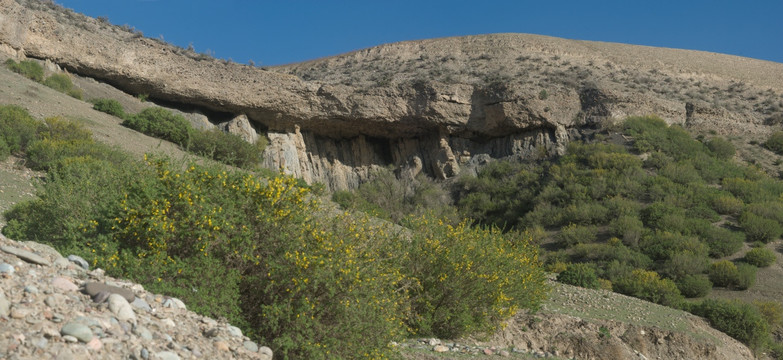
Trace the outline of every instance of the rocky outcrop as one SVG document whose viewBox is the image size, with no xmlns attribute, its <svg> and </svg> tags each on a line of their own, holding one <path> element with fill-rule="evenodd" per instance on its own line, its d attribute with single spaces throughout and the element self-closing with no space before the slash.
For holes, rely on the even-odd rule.
<svg viewBox="0 0 783 360">
<path fill-rule="evenodd" d="M 308 181 L 320 181 L 332 188 L 356 186 L 377 166 L 402 166 L 418 157 L 425 172 L 442 179 L 463 172 L 462 164 L 482 162 L 485 157 L 539 155 L 561 153 L 568 141 L 579 135 L 579 128 L 613 118 L 654 113 L 673 123 L 709 126 L 722 133 L 767 131 L 759 125 L 771 113 L 783 110 L 777 103 L 782 100 L 783 64 L 710 53 L 571 40 L 520 34 L 503 34 L 427 40 L 384 45 L 339 56 L 268 69 L 257 68 L 214 59 L 43 2 L 26 0 L 0 0 L 0 50 L 11 56 L 44 59 L 63 69 L 103 81 L 133 94 L 148 94 L 151 99 L 217 113 L 248 117 L 241 127 L 244 138 L 253 141 L 252 128 L 267 132 L 270 142 L 264 165 L 274 168 L 282 167 Z"/>
</svg>

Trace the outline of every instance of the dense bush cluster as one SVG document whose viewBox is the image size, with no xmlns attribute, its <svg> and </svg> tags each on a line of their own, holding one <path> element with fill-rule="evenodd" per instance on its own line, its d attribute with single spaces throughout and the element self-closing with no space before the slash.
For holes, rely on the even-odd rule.
<svg viewBox="0 0 783 360">
<path fill-rule="evenodd" d="M 566 269 L 558 274 L 557 280 L 560 282 L 571 285 L 594 289 L 600 288 L 599 280 L 593 267 L 588 264 L 580 263 L 576 263 L 574 264 L 569 264 Z"/>
<path fill-rule="evenodd" d="M 758 308 L 752 305 L 734 301 L 707 299 L 693 307 L 692 313 L 705 317 L 713 327 L 746 344 L 755 349 L 760 348 L 769 338 L 769 325 L 762 316 Z"/>
<path fill-rule="evenodd" d="M 283 175 L 265 179 L 249 172 L 221 167 L 179 163 L 157 157 L 146 157 L 143 163 L 120 156 L 102 156 L 83 129 L 67 121 L 52 118 L 35 130 L 27 152 L 35 143 L 58 142 L 79 144 L 86 150 L 72 154 L 69 147 L 49 146 L 45 163 L 46 177 L 36 200 L 21 203 L 5 214 L 9 223 L 2 231 L 11 238 L 49 243 L 62 252 L 79 254 L 112 275 L 132 278 L 151 290 L 180 297 L 195 311 L 217 317 L 224 317 L 271 346 L 281 358 L 382 358 L 393 353 L 390 343 L 408 335 L 451 337 L 471 331 L 492 330 L 520 308 L 536 308 L 546 295 L 545 280 L 532 235 L 471 226 L 465 222 L 454 225 L 427 214 L 404 221 L 410 231 L 360 215 L 338 214 L 320 206 L 298 180 Z M 0 112 L 26 115 L 22 109 L 0 108 Z"/>
<path fill-rule="evenodd" d="M 772 251 L 761 248 L 751 250 L 744 258 L 734 262 L 718 259 L 738 253 L 746 242 L 762 244 L 778 240 L 783 232 L 783 182 L 771 178 L 753 166 L 742 166 L 731 161 L 737 150 L 724 138 L 714 137 L 703 141 L 695 140 L 682 127 L 670 126 L 657 117 L 631 117 L 622 122 L 621 131 L 630 141 L 623 145 L 595 143 L 571 143 L 565 155 L 554 161 L 532 164 L 513 164 L 497 161 L 481 169 L 477 175 L 460 178 L 455 184 L 456 206 L 461 214 L 483 224 L 493 224 L 509 229 L 544 228 L 551 232 L 549 243 L 559 248 L 545 255 L 548 268 L 559 268 L 561 281 L 578 284 L 591 267 L 600 280 L 611 285 L 614 291 L 673 306 L 689 307 L 682 297 L 704 297 L 715 286 L 738 290 L 748 289 L 755 283 L 757 268 L 773 264 L 777 257 Z M 569 262 L 587 263 L 577 271 L 562 267 Z M 700 313 L 710 313 L 724 308 L 704 305 Z M 756 341 L 756 335 L 734 334 L 744 341 Z M 774 151 L 777 138 L 774 134 L 766 144 Z"/>
<path fill-rule="evenodd" d="M 122 125 L 151 136 L 173 142 L 188 151 L 227 164 L 247 169 L 256 169 L 261 159 L 266 142 L 266 138 L 261 138 L 254 144 L 250 144 L 237 136 L 217 130 L 209 130 L 203 131 L 193 128 L 185 118 L 161 107 L 150 107 L 136 114 L 127 114 L 122 106 L 118 101 L 111 99 L 93 99 L 94 109 L 123 119 Z"/>
</svg>

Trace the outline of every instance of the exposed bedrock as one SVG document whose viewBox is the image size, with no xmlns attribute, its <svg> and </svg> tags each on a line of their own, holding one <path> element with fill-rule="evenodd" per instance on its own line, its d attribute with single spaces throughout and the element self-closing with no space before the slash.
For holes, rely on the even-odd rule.
<svg viewBox="0 0 783 360">
<path fill-rule="evenodd" d="M 721 86 L 732 80 L 725 69 L 747 68 L 744 74 L 767 88 L 775 87 L 782 73 L 780 64 L 715 54 L 571 40 L 520 34 L 505 34 L 428 40 L 385 45 L 335 57 L 268 69 L 263 69 L 215 59 L 144 37 L 138 33 L 38 1 L 0 0 L 0 50 L 16 58 L 29 57 L 46 60 L 65 70 L 103 81 L 132 94 L 148 94 L 150 99 L 240 117 L 221 128 L 239 133 L 252 142 L 254 128 L 266 132 L 270 143 L 265 153 L 264 166 L 283 169 L 310 182 L 322 182 L 332 189 L 355 187 L 370 175 L 373 168 L 391 165 L 441 178 L 452 177 L 490 158 L 511 157 L 530 158 L 562 153 L 568 141 L 578 136 L 579 128 L 604 119 L 654 113 L 673 123 L 711 124 L 729 119 L 740 125 L 761 123 L 761 115 L 752 112 L 739 114 L 712 107 L 708 101 L 630 86 L 638 73 L 647 88 L 659 79 L 691 85 L 693 78 Z"/>
</svg>

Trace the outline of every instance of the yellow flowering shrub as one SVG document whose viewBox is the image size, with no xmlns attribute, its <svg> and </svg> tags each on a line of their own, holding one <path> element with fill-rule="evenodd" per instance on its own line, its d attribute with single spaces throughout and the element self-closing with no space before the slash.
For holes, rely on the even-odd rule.
<svg viewBox="0 0 783 360">
<path fill-rule="evenodd" d="M 282 175 L 266 178 L 241 170 L 229 170 L 224 167 L 174 163 L 164 158 L 146 157 L 144 162 L 115 162 L 84 156 L 58 160 L 51 168 L 37 200 L 18 205 L 10 214 L 6 233 L 19 240 L 27 239 L 51 243 L 62 252 L 75 253 L 114 276 L 131 278 L 152 291 L 180 297 L 191 310 L 214 317 L 224 317 L 250 336 L 273 348 L 277 357 L 288 359 L 381 359 L 396 355 L 389 344 L 412 334 L 458 335 L 470 331 L 492 329 L 521 308 L 535 308 L 545 296 L 544 275 L 529 235 L 474 228 L 464 223 L 452 227 L 428 215 L 408 221 L 409 230 L 363 215 L 336 212 L 318 204 L 299 180 Z"/>
<path fill-rule="evenodd" d="M 411 293 L 413 315 L 408 319 L 409 325 L 417 334 L 451 338 L 475 331 L 490 331 L 521 309 L 537 308 L 546 296 L 545 274 L 538 258 L 538 249 L 527 233 L 504 233 L 496 228 L 480 228 L 469 226 L 466 221 L 454 226 L 425 216 L 410 219 L 406 225 L 411 229 L 413 234 L 404 252 L 405 270 L 415 283 Z"/>
</svg>

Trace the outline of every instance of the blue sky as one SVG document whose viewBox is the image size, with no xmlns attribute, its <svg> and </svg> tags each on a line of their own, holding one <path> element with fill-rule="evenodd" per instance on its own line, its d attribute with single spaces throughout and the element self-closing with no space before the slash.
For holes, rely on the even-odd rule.
<svg viewBox="0 0 783 360">
<path fill-rule="evenodd" d="M 783 0 L 732 1 L 679 0 L 568 1 L 564 0 L 433 1 L 389 0 L 332 1 L 288 0 L 265 1 L 259 0 L 54 0 L 59 4 L 92 17 L 105 16 L 114 24 L 133 26 L 149 37 L 163 37 L 166 41 L 186 48 L 191 43 L 198 52 L 210 51 L 215 57 L 246 63 L 251 59 L 258 65 L 277 65 L 308 60 L 397 41 L 453 36 L 506 32 L 539 34 L 574 39 L 603 41 L 719 52 L 779 62 L 783 59 Z"/>
</svg>

